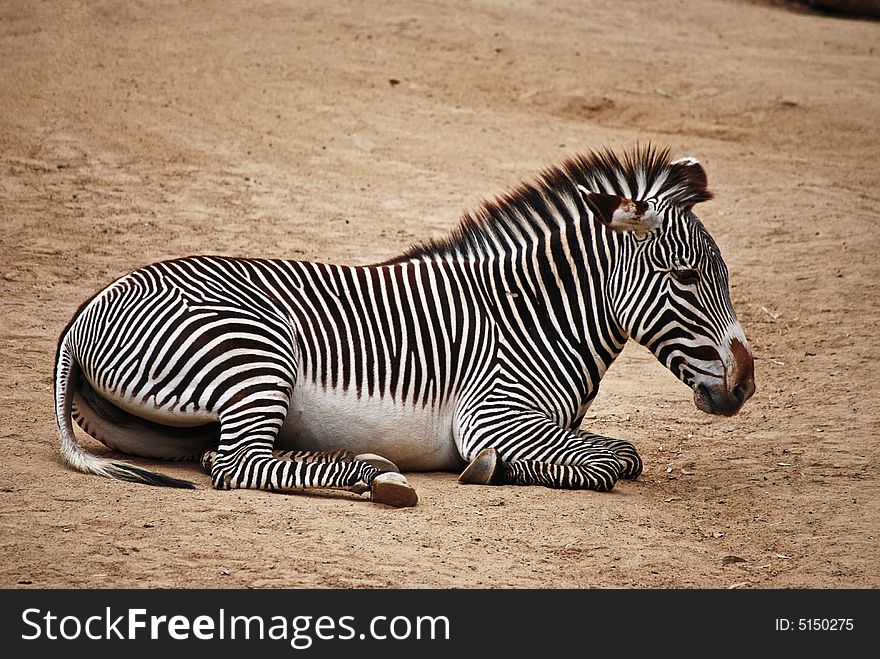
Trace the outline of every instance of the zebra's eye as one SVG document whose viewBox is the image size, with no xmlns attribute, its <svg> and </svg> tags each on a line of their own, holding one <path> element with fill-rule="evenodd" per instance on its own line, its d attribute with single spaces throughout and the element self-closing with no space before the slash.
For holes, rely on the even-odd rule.
<svg viewBox="0 0 880 659">
<path fill-rule="evenodd" d="M 699 270 L 693 269 L 677 269 L 670 272 L 671 276 L 678 282 L 684 285 L 693 285 L 698 283 L 700 278 Z"/>
</svg>

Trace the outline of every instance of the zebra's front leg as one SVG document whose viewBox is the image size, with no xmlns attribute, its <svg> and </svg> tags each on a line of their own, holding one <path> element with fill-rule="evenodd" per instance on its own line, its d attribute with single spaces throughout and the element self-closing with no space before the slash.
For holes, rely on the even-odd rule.
<svg viewBox="0 0 880 659">
<path fill-rule="evenodd" d="M 503 461 L 495 448 L 488 447 L 481 450 L 459 477 L 459 482 L 465 484 L 504 485 L 539 485 L 552 488 L 571 489 L 587 489 L 599 491 L 610 491 L 621 476 L 622 470 L 621 464 L 613 452 L 609 451 L 594 452 L 586 463 L 574 465 L 564 465 L 534 460 L 515 460 L 508 462 Z"/>
<path fill-rule="evenodd" d="M 556 488 L 609 491 L 624 473 L 634 473 L 640 466 L 641 462 L 636 453 L 636 460 L 631 467 L 619 458 L 612 446 L 560 427 L 540 412 L 529 410 L 501 412 L 496 407 L 490 415 L 474 414 L 463 420 L 460 435 L 463 439 L 462 456 L 471 461 L 458 480 L 466 484 L 496 484 L 539 485 Z M 621 442 L 621 452 L 626 448 Z"/>
<path fill-rule="evenodd" d="M 643 470 L 643 462 L 633 443 L 624 440 L 620 440 L 599 435 L 583 430 L 579 430 L 576 435 L 593 446 L 606 448 L 614 453 L 615 457 L 623 464 L 623 470 L 620 476 L 621 479 L 634 480 L 640 476 Z"/>
</svg>

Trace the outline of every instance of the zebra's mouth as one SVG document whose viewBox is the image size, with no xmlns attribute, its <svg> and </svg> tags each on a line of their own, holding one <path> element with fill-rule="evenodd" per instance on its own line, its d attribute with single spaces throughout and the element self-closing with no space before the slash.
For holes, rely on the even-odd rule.
<svg viewBox="0 0 880 659">
<path fill-rule="evenodd" d="M 751 379 L 738 384 L 728 391 L 723 380 L 716 385 L 708 385 L 704 383 L 698 383 L 693 387 L 694 397 L 694 402 L 697 408 L 706 413 L 725 416 L 733 416 L 741 409 L 743 405 L 755 391 L 754 379 Z"/>
<path fill-rule="evenodd" d="M 704 372 L 697 374 L 693 381 L 683 378 L 693 389 L 694 402 L 697 408 L 706 413 L 725 416 L 731 416 L 737 413 L 756 390 L 753 358 L 744 341 L 734 337 L 730 342 L 728 359 L 723 361 L 723 373 L 719 375 L 710 375 Z"/>
</svg>

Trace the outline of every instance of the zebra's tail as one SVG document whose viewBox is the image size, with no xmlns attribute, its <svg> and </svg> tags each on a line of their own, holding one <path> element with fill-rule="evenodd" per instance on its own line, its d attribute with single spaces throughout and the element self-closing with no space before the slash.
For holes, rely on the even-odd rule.
<svg viewBox="0 0 880 659">
<path fill-rule="evenodd" d="M 73 397 L 80 373 L 80 367 L 70 349 L 69 335 L 65 335 L 59 343 L 55 361 L 54 390 L 55 413 L 61 441 L 61 454 L 65 463 L 77 470 L 125 481 L 180 488 L 195 488 L 191 482 L 166 476 L 123 462 L 106 459 L 88 453 L 78 442 L 75 435 L 72 420 Z"/>
</svg>

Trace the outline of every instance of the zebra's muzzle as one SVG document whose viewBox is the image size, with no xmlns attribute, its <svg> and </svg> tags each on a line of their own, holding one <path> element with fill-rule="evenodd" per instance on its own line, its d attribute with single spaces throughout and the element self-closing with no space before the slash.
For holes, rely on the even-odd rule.
<svg viewBox="0 0 880 659">
<path fill-rule="evenodd" d="M 697 408 L 704 412 L 711 414 L 727 416 L 735 415 L 754 391 L 754 384 L 752 380 L 751 391 L 745 386 L 738 385 L 729 393 L 723 383 L 718 386 L 707 385 L 703 383 L 697 384 L 694 388 L 694 401 Z"/>
<path fill-rule="evenodd" d="M 727 416 L 731 416 L 737 413 L 748 399 L 753 395 L 756 389 L 754 374 L 754 360 L 747 347 L 737 339 L 732 339 L 731 344 L 731 351 L 733 358 L 731 365 L 726 369 L 724 377 L 713 381 L 699 381 L 693 386 L 695 406 L 702 411 L 712 414 Z"/>
</svg>

